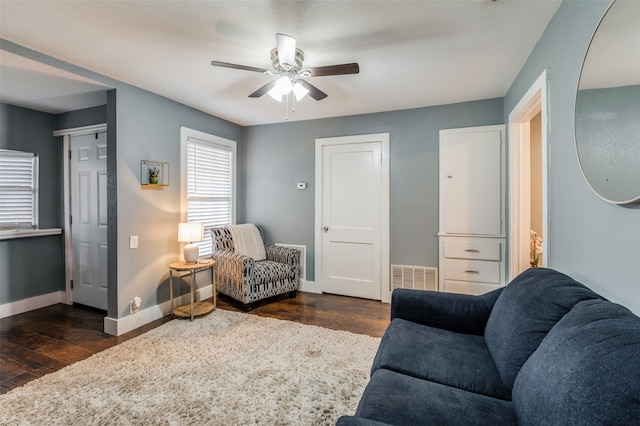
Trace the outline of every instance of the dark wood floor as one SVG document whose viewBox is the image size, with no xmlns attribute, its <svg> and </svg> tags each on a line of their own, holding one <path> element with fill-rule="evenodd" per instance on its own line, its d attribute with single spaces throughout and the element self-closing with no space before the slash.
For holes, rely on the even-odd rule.
<svg viewBox="0 0 640 426">
<path fill-rule="evenodd" d="M 105 312 L 85 307 L 59 304 L 0 320 L 0 394 L 5 393 L 30 381 L 86 358 L 93 354 L 130 339 L 173 319 L 170 315 L 121 336 L 111 336 L 102 332 Z M 374 301 L 326 294 L 299 293 L 296 298 L 286 298 L 254 308 L 249 314 L 295 321 L 305 324 L 381 337 L 389 322 L 389 305 Z M 224 299 L 218 298 L 218 308 L 236 311 L 241 311 Z"/>
</svg>

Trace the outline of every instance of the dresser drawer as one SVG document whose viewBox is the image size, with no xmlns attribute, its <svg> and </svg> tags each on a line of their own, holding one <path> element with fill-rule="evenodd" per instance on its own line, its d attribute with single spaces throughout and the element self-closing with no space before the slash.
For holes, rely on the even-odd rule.
<svg viewBox="0 0 640 426">
<path fill-rule="evenodd" d="M 443 242 L 444 258 L 472 259 L 477 260 L 482 260 L 501 261 L 501 246 L 499 241 L 489 241 L 485 240 L 481 241 L 467 240 L 447 240 Z"/>
<path fill-rule="evenodd" d="M 445 267 L 444 276 L 445 280 L 454 280 L 463 281 L 482 282 L 500 284 L 500 263 L 492 261 L 473 260 L 461 259 L 451 259 L 447 258 L 445 261 Z"/>
</svg>

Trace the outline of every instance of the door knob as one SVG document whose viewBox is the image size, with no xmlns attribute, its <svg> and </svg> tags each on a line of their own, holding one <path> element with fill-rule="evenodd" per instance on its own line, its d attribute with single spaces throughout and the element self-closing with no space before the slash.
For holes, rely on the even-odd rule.
<svg viewBox="0 0 640 426">
<path fill-rule="evenodd" d="M 329 228 L 328 226 L 324 226 L 323 229 L 323 230 L 325 233 L 328 232 Z"/>
</svg>

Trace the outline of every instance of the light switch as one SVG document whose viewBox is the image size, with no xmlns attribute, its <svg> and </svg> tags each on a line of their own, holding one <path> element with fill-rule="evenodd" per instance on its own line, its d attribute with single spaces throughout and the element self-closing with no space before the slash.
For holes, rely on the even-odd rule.
<svg viewBox="0 0 640 426">
<path fill-rule="evenodd" d="M 137 249 L 138 247 L 138 237 L 137 235 L 133 235 L 131 236 L 130 237 L 130 249 Z"/>
<path fill-rule="evenodd" d="M 300 190 L 305 190 L 307 186 L 306 182 L 298 182 L 297 185 L 297 189 Z"/>
</svg>

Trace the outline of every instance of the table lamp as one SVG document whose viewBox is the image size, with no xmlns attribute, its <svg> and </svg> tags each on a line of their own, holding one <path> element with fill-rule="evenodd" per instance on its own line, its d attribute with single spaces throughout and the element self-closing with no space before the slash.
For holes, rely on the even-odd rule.
<svg viewBox="0 0 640 426">
<path fill-rule="evenodd" d="M 190 222 L 188 223 L 179 223 L 179 227 L 178 238 L 179 242 L 185 242 L 187 243 L 184 248 L 184 258 L 187 263 L 195 263 L 199 256 L 199 247 L 192 242 L 198 242 L 203 240 L 204 228 L 204 224 L 197 222 Z"/>
</svg>

